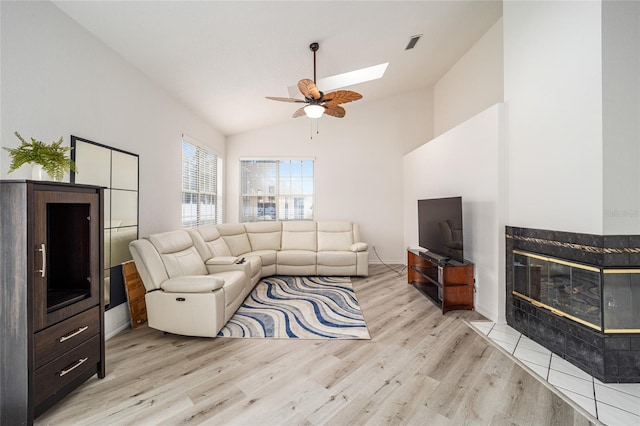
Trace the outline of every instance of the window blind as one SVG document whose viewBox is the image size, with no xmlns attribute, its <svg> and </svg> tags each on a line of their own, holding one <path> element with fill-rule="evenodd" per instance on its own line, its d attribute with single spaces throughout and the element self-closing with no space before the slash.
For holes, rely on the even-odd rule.
<svg viewBox="0 0 640 426">
<path fill-rule="evenodd" d="M 221 159 L 216 155 L 183 139 L 182 146 L 182 226 L 186 228 L 221 222 L 222 208 L 222 200 L 220 187 Z"/>
</svg>

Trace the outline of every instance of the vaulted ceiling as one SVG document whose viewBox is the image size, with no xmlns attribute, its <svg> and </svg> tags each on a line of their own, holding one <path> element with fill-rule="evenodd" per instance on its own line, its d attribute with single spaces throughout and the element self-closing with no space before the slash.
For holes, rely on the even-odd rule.
<svg viewBox="0 0 640 426">
<path fill-rule="evenodd" d="M 385 62 L 390 63 L 383 78 L 348 87 L 363 94 L 364 99 L 348 106 L 347 112 L 357 104 L 433 85 L 502 16 L 502 1 L 450 1 L 157 1 L 54 1 L 55 5 L 156 83 L 204 118 L 225 135 L 231 135 L 289 120 L 297 105 L 266 100 L 265 96 L 289 96 L 287 88 L 303 78 L 313 78 L 313 55 L 309 48 L 310 42 L 320 42 L 320 49 L 317 53 L 317 78 L 321 78 Z M 413 50 L 404 50 L 411 36 L 422 34 L 421 38 Z"/>
</svg>

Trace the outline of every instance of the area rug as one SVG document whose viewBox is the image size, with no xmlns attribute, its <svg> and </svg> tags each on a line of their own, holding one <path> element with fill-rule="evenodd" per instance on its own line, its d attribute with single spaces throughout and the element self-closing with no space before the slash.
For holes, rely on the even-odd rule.
<svg viewBox="0 0 640 426">
<path fill-rule="evenodd" d="M 274 276 L 260 281 L 235 314 L 219 333 L 218 337 L 257 338 L 340 339 L 371 339 L 349 277 L 308 277 Z"/>
</svg>

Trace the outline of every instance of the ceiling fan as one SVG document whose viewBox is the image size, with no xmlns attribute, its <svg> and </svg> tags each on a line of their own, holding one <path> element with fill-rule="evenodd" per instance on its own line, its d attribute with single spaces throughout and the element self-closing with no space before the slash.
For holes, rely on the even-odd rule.
<svg viewBox="0 0 640 426">
<path fill-rule="evenodd" d="M 305 103 L 306 105 L 296 110 L 292 116 L 294 118 L 306 115 L 311 118 L 318 118 L 325 114 L 335 117 L 340 118 L 344 117 L 346 113 L 345 109 L 339 105 L 361 99 L 363 96 L 356 92 L 347 90 L 338 90 L 325 94 L 318 89 L 315 84 L 316 78 L 316 53 L 319 48 L 319 44 L 315 42 L 309 46 L 314 55 L 314 80 L 307 79 L 303 79 L 298 82 L 298 88 L 305 100 L 295 98 L 275 97 L 266 97 L 267 99 L 286 102 L 301 103 Z"/>
</svg>

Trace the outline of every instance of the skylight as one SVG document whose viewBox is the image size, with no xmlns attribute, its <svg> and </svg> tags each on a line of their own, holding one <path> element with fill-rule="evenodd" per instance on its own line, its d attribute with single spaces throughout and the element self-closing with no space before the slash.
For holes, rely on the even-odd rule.
<svg viewBox="0 0 640 426">
<path fill-rule="evenodd" d="M 353 71 L 340 74 L 320 79 L 316 82 L 316 86 L 325 93 L 337 89 L 381 78 L 384 74 L 389 63 L 389 62 L 372 66 Z M 300 94 L 297 85 L 287 87 L 290 96 L 299 98 Z"/>
</svg>

